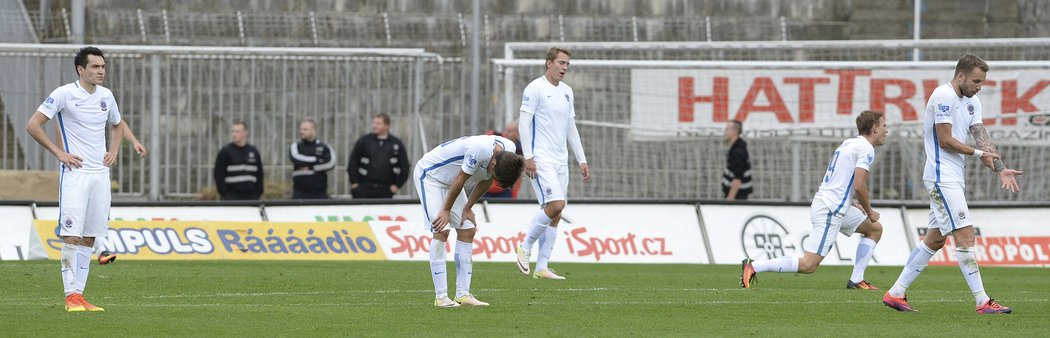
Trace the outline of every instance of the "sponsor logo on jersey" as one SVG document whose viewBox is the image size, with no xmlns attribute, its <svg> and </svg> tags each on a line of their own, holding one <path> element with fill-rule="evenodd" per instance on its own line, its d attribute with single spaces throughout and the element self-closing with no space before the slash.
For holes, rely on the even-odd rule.
<svg viewBox="0 0 1050 338">
<path fill-rule="evenodd" d="M 567 102 L 571 102 L 568 94 L 565 94 L 565 98 Z"/>
<path fill-rule="evenodd" d="M 530 100 L 528 96 L 523 96 L 523 103 L 526 103 L 530 101 L 528 100 Z"/>
<path fill-rule="evenodd" d="M 45 101 L 45 104 L 52 104 L 54 103 L 54 99 L 53 98 L 49 96 Z"/>
<path fill-rule="evenodd" d="M 942 104 L 938 104 L 938 111 L 940 111 L 942 113 L 948 113 L 950 109 L 951 108 L 947 105 Z"/>
</svg>

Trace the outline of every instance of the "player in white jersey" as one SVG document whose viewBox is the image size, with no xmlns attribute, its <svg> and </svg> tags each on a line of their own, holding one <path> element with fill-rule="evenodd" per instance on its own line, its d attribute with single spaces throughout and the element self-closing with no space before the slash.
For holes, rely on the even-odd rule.
<svg viewBox="0 0 1050 338">
<path fill-rule="evenodd" d="M 59 234 L 64 242 L 61 252 L 61 272 L 66 298 L 66 310 L 72 312 L 104 310 L 87 302 L 83 296 L 88 276 L 95 237 L 107 235 L 110 203 L 111 199 L 109 167 L 115 163 L 123 140 L 126 135 L 133 141 L 135 149 L 140 155 L 145 156 L 145 148 L 137 142 L 122 118 L 119 109 L 111 91 L 101 86 L 105 77 L 105 60 L 101 50 L 94 47 L 86 47 L 79 50 L 73 60 L 79 80 L 56 88 L 39 107 L 27 123 L 26 130 L 39 144 L 54 155 L 61 163 L 59 207 Z M 57 119 L 61 146 L 49 139 L 42 127 L 50 119 Z M 106 144 L 106 123 L 113 126 L 112 139 L 107 151 Z"/>
<path fill-rule="evenodd" d="M 516 149 L 513 142 L 500 136 L 483 135 L 479 136 L 467 136 L 445 142 L 424 155 L 415 165 L 414 178 L 426 221 L 424 226 L 434 234 L 429 250 L 432 277 L 436 293 L 435 307 L 455 307 L 461 305 L 488 306 L 470 294 L 473 242 L 477 224 L 472 207 L 489 188 L 494 180 L 503 186 L 513 186 L 521 175 L 523 164 L 522 158 L 515 153 Z M 454 301 L 448 297 L 445 250 L 449 234 L 449 227 L 456 229 L 457 237 L 454 256 L 456 267 L 456 297 Z"/>
<path fill-rule="evenodd" d="M 1000 304 L 986 295 L 975 255 L 975 233 L 965 198 L 965 162 L 967 155 L 979 158 L 983 164 L 998 173 L 1002 188 L 1015 193 L 1020 190 L 1015 177 L 1024 173 L 1020 171 L 1006 168 L 997 155 L 997 151 L 982 123 L 982 103 L 975 95 L 981 88 L 989 68 L 987 63 L 974 55 L 965 55 L 958 61 L 953 79 L 949 82 L 936 88 L 930 97 L 924 113 L 923 129 L 926 161 L 923 177 L 925 187 L 931 197 L 928 233 L 913 251 L 896 283 L 883 297 L 884 304 L 899 311 L 914 311 L 907 302 L 905 291 L 924 269 L 937 250 L 942 248 L 948 235 L 952 235 L 956 248 L 956 258 L 963 275 L 975 298 L 977 314 L 1011 313 L 1011 309 Z M 970 147 L 966 143 L 970 136 L 974 137 L 977 148 Z"/>
<path fill-rule="evenodd" d="M 821 184 L 811 204 L 811 218 L 812 230 L 803 243 L 804 253 L 802 257 L 784 256 L 768 260 L 756 261 L 745 259 L 742 263 L 741 285 L 745 288 L 750 288 L 758 273 L 767 272 L 796 273 L 812 274 L 832 247 L 838 232 L 848 236 L 858 232 L 863 236 L 857 250 L 853 273 L 846 287 L 852 289 L 878 289 L 864 281 L 864 272 L 871 258 L 876 244 L 881 238 L 883 227 L 879 222 L 880 214 L 871 208 L 867 180 L 875 157 L 874 147 L 883 145 L 888 132 L 883 112 L 867 110 L 861 113 L 856 119 L 859 136 L 844 141 L 833 154 Z M 854 196 L 859 203 L 852 206 L 850 202 Z"/>
<path fill-rule="evenodd" d="M 574 96 L 571 87 L 562 81 L 569 67 L 570 54 L 567 50 L 554 47 L 546 52 L 546 73 L 533 81 L 524 89 L 520 111 L 519 129 L 525 162 L 525 172 L 532 180 L 532 186 L 541 207 L 532 220 L 526 239 L 517 249 L 517 264 L 519 271 L 526 275 L 530 273 L 529 259 L 533 245 L 539 240 L 539 253 L 533 278 L 565 279 L 549 269 L 548 264 L 557 236 L 557 226 L 566 203 L 568 180 L 568 151 L 566 143 L 571 147 L 582 172 L 583 182 L 588 182 L 590 178 L 589 168 L 575 121 Z"/>
</svg>

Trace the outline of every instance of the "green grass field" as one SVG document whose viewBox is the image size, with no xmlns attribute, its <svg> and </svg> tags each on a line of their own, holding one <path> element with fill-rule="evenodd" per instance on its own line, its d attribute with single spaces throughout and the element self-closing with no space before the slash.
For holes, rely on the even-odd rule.
<svg viewBox="0 0 1050 338">
<path fill-rule="evenodd" d="M 908 298 L 919 313 L 899 313 L 881 305 L 882 291 L 845 290 L 849 267 L 823 267 L 815 275 L 761 274 L 753 290 L 740 290 L 738 266 L 670 265 L 554 264 L 555 268 L 570 279 L 563 281 L 532 280 L 519 274 L 512 263 L 475 263 L 473 292 L 492 307 L 435 309 L 427 262 L 341 262 L 241 261 L 179 262 L 121 261 L 105 266 L 93 266 L 86 297 L 94 303 L 107 309 L 104 313 L 66 313 L 63 307 L 59 266 L 57 261 L 0 262 L 0 336 L 130 336 L 154 335 L 211 336 L 331 336 L 335 335 L 400 336 L 621 336 L 625 335 L 668 336 L 826 335 L 831 336 L 950 336 L 990 334 L 998 336 L 1042 336 L 1050 323 L 1050 268 L 983 268 L 984 283 L 992 296 L 1015 309 L 1013 315 L 975 315 L 973 300 L 957 267 L 930 267 L 911 288 Z M 885 289 L 895 280 L 900 267 L 871 267 L 866 279 Z"/>
</svg>

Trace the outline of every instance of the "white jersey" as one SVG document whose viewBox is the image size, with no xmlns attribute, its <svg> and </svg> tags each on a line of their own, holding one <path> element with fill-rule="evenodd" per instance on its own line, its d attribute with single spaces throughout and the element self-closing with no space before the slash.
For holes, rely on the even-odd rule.
<svg viewBox="0 0 1050 338">
<path fill-rule="evenodd" d="M 963 143 L 967 143 L 970 135 L 969 128 L 973 125 L 982 123 L 982 106 L 980 100 L 976 97 L 959 97 L 950 83 L 946 83 L 936 88 L 930 98 L 924 113 L 923 130 L 926 159 L 923 177 L 923 181 L 940 182 L 964 182 L 965 174 L 965 160 L 968 155 L 947 151 L 940 148 L 938 136 L 935 128 L 935 124 L 947 123 L 952 125 L 951 131 L 952 137 Z"/>
<path fill-rule="evenodd" d="M 529 120 L 523 122 L 522 126 L 528 126 L 528 130 L 521 130 L 523 153 L 525 159 L 535 158 L 535 162 L 549 164 L 566 165 L 568 161 L 568 153 L 567 142 L 573 141 L 573 151 L 579 163 L 586 163 L 586 159 L 579 141 L 579 135 L 575 125 L 574 95 L 570 86 L 561 80 L 557 86 L 553 85 L 542 75 L 527 85 L 523 92 L 521 108 L 521 120 Z"/>
<path fill-rule="evenodd" d="M 103 157 L 107 150 L 106 129 L 107 124 L 116 125 L 121 122 L 121 115 L 111 90 L 97 85 L 94 93 L 90 94 L 80 86 L 78 81 L 56 88 L 49 97 L 36 109 L 50 119 L 57 117 L 59 129 L 63 140 L 62 148 L 69 153 L 80 156 L 83 160 L 81 169 L 75 169 L 86 172 L 108 172 L 109 168 L 103 164 Z"/>
<path fill-rule="evenodd" d="M 448 141 L 428 152 L 418 161 L 417 168 L 423 168 L 419 179 L 447 186 L 451 185 L 457 175 L 461 172 L 471 175 L 464 187 L 469 190 L 479 181 L 489 179 L 488 166 L 493 154 L 493 145 L 500 144 L 505 151 L 515 152 L 516 148 L 513 142 L 501 136 L 486 135 L 466 136 Z"/>
<path fill-rule="evenodd" d="M 870 172 L 870 168 L 874 160 L 874 147 L 861 135 L 842 142 L 835 152 L 829 164 L 821 184 L 814 198 L 822 201 L 833 211 L 838 212 L 843 207 L 848 205 L 853 193 L 854 179 L 854 168 L 861 168 Z"/>
</svg>

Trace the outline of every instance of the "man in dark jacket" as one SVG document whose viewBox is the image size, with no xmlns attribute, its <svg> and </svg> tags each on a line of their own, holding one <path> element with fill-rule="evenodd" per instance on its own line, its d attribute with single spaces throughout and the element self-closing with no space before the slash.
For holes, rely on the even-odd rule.
<svg viewBox="0 0 1050 338">
<path fill-rule="evenodd" d="M 316 140 L 316 123 L 311 119 L 305 119 L 299 125 L 300 141 L 292 143 L 290 149 L 290 155 L 294 169 L 292 173 L 293 185 L 292 199 L 329 199 L 327 191 L 328 183 L 327 172 L 333 169 L 335 165 L 334 153 L 328 145 Z"/>
<path fill-rule="evenodd" d="M 722 188 L 726 200 L 746 200 L 753 190 L 751 180 L 751 165 L 746 143 L 741 137 L 742 129 L 742 123 L 736 120 L 732 120 L 727 124 L 724 135 L 724 139 L 730 146 L 727 156 L 727 165 L 723 173 Z"/>
<path fill-rule="evenodd" d="M 391 198 L 407 180 L 409 173 L 409 164 L 405 147 L 401 141 L 389 133 L 390 125 L 390 119 L 388 115 L 381 113 L 373 117 L 372 124 L 372 132 L 363 136 L 357 140 L 349 159 L 347 169 L 351 184 L 351 192 L 354 198 Z"/>
<path fill-rule="evenodd" d="M 256 148 L 247 142 L 248 133 L 246 123 L 242 121 L 235 121 L 230 130 L 232 142 L 221 149 L 216 159 L 213 174 L 218 193 L 223 200 L 259 200 L 264 189 L 262 158 Z"/>
</svg>

